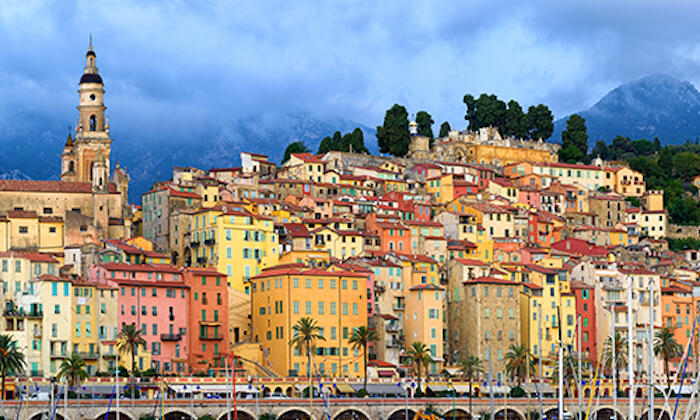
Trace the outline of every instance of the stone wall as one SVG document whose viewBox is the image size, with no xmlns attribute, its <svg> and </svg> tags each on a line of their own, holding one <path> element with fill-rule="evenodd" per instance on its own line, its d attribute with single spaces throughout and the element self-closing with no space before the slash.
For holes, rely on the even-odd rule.
<svg viewBox="0 0 700 420">
<path fill-rule="evenodd" d="M 687 238 L 700 239 L 700 226 L 686 225 L 678 225 L 669 223 L 667 229 L 666 236 L 669 238 L 679 239 L 682 238 Z"/>
</svg>

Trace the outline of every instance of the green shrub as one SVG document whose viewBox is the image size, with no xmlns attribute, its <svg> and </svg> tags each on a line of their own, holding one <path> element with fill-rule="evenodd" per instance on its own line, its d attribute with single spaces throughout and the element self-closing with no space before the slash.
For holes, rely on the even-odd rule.
<svg viewBox="0 0 700 420">
<path fill-rule="evenodd" d="M 513 388 L 512 388 L 510 392 L 510 396 L 513 397 L 517 398 L 524 397 L 526 394 L 523 388 L 517 386 Z"/>
</svg>

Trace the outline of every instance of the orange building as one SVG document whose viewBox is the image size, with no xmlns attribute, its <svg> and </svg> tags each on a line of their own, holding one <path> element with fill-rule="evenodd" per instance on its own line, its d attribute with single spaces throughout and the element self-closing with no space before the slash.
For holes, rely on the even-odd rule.
<svg viewBox="0 0 700 420">
<path fill-rule="evenodd" d="M 689 343 L 693 327 L 693 322 L 696 316 L 692 287 L 680 282 L 672 281 L 668 287 L 661 287 L 661 296 L 662 318 L 663 326 L 669 328 L 674 334 L 675 339 L 684 351 Z M 673 376 L 677 370 L 682 369 L 681 357 L 673 360 L 669 365 L 669 370 Z M 687 369 L 695 369 L 692 365 L 693 358 L 689 358 Z"/>
<path fill-rule="evenodd" d="M 379 236 L 380 240 L 380 251 L 385 252 L 394 252 L 407 253 L 411 251 L 411 238 L 410 229 L 403 225 L 392 221 L 386 221 L 382 219 L 378 219 L 375 214 L 371 214 L 366 217 L 367 230 Z"/>
<path fill-rule="evenodd" d="M 212 268 L 200 268 L 190 267 L 183 270 L 185 283 L 189 288 L 188 306 L 189 310 L 188 324 L 189 356 L 188 364 L 192 373 L 201 373 L 223 368 L 225 355 L 228 351 L 229 335 L 228 294 L 226 275 L 218 272 Z"/>
</svg>

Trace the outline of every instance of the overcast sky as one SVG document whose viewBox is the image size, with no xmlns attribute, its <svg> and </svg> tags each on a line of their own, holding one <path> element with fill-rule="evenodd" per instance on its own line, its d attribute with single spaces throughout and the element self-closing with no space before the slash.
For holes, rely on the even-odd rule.
<svg viewBox="0 0 700 420">
<path fill-rule="evenodd" d="M 74 122 L 77 83 L 82 71 L 89 33 L 93 34 L 98 66 L 106 84 L 109 113 L 137 128 L 165 122 L 183 131 L 212 120 L 227 120 L 265 112 L 307 112 L 321 116 L 343 116 L 371 126 L 380 123 L 385 110 L 396 102 L 406 105 L 411 113 L 428 109 L 438 124 L 447 118 L 456 129 L 464 127 L 462 98 L 465 93 L 493 92 L 506 100 L 514 98 L 525 107 L 542 102 L 549 105 L 557 117 L 589 107 L 606 92 L 621 83 L 653 73 L 666 73 L 695 83 L 700 79 L 700 6 L 699 2 L 647 1 L 525 1 L 516 6 L 513 1 L 254 1 L 250 2 L 130 1 L 4 1 L 0 2 L 0 124 L 9 124 L 2 111 L 21 109 L 43 115 L 57 113 L 69 124 Z"/>
</svg>

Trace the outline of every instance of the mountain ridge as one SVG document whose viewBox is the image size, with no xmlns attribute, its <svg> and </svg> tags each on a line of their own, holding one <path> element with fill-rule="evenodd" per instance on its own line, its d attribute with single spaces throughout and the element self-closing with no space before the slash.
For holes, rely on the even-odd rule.
<svg viewBox="0 0 700 420">
<path fill-rule="evenodd" d="M 638 79 L 626 82 L 611 90 L 588 109 L 575 113 L 586 119 L 586 124 L 589 137 L 589 146 L 593 146 L 597 140 L 604 140 L 608 143 L 617 135 L 638 139 L 645 138 L 651 140 L 657 137 L 665 144 L 680 144 L 696 138 L 700 133 L 700 93 L 693 84 L 663 73 L 656 73 Z M 561 141 L 561 131 L 565 129 L 568 115 L 555 121 L 555 127 L 551 141 L 557 142 Z"/>
</svg>

